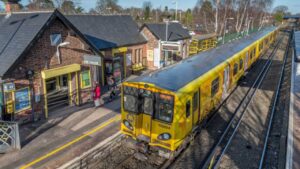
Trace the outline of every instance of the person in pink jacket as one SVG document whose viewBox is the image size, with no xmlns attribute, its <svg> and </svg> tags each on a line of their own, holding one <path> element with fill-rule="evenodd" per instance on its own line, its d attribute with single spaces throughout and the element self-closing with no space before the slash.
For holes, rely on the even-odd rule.
<svg viewBox="0 0 300 169">
<path fill-rule="evenodd" d="M 95 82 L 94 95 L 93 100 L 94 98 L 95 107 L 99 107 L 100 105 L 101 91 L 101 90 L 100 86 L 98 82 Z"/>
</svg>

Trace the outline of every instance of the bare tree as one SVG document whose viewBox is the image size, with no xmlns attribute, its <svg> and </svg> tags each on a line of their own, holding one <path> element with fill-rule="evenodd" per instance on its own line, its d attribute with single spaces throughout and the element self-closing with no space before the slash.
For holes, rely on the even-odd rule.
<svg viewBox="0 0 300 169">
<path fill-rule="evenodd" d="M 121 11 L 121 7 L 118 4 L 118 0 L 97 0 L 95 10 L 99 13 L 117 13 Z"/>
</svg>

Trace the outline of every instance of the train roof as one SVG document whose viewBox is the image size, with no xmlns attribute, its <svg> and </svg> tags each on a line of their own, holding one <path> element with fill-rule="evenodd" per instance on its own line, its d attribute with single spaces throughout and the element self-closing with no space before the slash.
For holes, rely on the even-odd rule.
<svg viewBox="0 0 300 169">
<path fill-rule="evenodd" d="M 298 59 L 300 56 L 300 31 L 296 31 L 294 32 L 294 36 L 295 50 L 295 55 Z"/>
<path fill-rule="evenodd" d="M 223 62 L 250 45 L 254 42 L 258 40 L 262 37 L 275 30 L 275 27 L 270 27 L 264 29 L 249 36 L 220 46 L 214 49 L 200 53 L 189 58 L 183 60 L 178 63 L 156 71 L 136 78 L 128 81 L 131 82 L 141 82 L 153 84 L 159 87 L 173 92 L 177 91 L 189 83 Z"/>
</svg>

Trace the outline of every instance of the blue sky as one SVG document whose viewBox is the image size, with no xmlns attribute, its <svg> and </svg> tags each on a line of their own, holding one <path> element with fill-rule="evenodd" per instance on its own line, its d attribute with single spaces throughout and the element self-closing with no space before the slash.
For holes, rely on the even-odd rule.
<svg viewBox="0 0 300 169">
<path fill-rule="evenodd" d="M 274 4 L 273 7 L 280 5 L 284 5 L 288 6 L 290 12 L 295 13 L 300 13 L 300 0 L 274 0 Z M 138 7 L 142 7 L 144 1 L 149 1 L 147 0 L 119 0 L 119 5 L 123 6 L 124 7 L 129 7 L 133 6 Z M 164 6 L 168 6 L 170 8 L 175 8 L 175 4 L 171 4 L 173 0 L 149 0 L 151 1 L 154 8 L 158 8 L 160 7 L 164 8 Z M 198 0 L 177 0 L 178 2 L 178 8 L 181 9 L 193 8 L 197 1 Z M 97 0 L 78 0 L 81 2 L 81 6 L 83 6 L 86 10 L 87 11 L 95 6 Z M 29 1 L 27 0 L 22 0 L 22 3 L 26 4 Z M 3 5 L 1 2 L 0 5 Z"/>
</svg>

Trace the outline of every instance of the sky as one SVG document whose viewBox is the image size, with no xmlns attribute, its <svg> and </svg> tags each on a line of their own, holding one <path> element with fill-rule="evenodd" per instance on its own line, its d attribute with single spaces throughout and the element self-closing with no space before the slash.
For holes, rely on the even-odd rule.
<svg viewBox="0 0 300 169">
<path fill-rule="evenodd" d="M 120 5 L 123 7 L 132 7 L 130 6 L 138 7 L 142 7 L 144 1 L 151 1 L 154 8 L 160 8 L 161 6 L 162 10 L 166 5 L 167 7 L 175 9 L 175 4 L 171 2 L 176 1 L 174 0 L 118 0 Z M 294 14 L 296 13 L 300 13 L 300 0 L 274 0 L 273 8 L 279 5 L 284 5 L 288 6 L 290 12 Z M 178 4 L 178 9 L 182 9 L 185 10 L 189 8 L 193 8 L 198 0 L 177 0 Z M 95 6 L 97 0 L 79 0 L 82 7 L 84 7 L 86 11 L 88 11 Z M 22 0 L 23 5 L 24 4 L 28 3 L 28 0 Z M 0 3 L 0 5 L 4 6 L 3 5 L 3 3 Z"/>
</svg>

